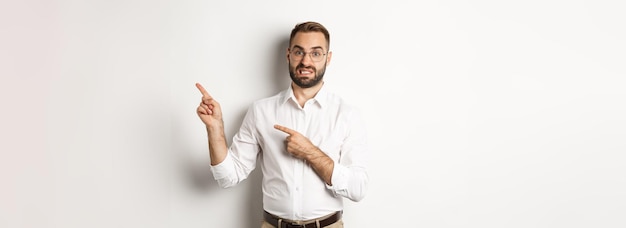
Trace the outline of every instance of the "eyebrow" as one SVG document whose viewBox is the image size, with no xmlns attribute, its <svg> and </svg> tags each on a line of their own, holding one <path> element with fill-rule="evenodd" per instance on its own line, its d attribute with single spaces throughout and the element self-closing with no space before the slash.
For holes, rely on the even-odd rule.
<svg viewBox="0 0 626 228">
<path fill-rule="evenodd" d="M 294 47 L 294 49 L 297 48 L 302 50 L 306 50 L 304 48 L 298 45 L 294 45 L 293 49 Z M 317 46 L 315 47 L 310 48 L 313 50 L 316 49 L 322 49 L 322 51 L 324 51 L 323 47 L 319 46 Z"/>
</svg>

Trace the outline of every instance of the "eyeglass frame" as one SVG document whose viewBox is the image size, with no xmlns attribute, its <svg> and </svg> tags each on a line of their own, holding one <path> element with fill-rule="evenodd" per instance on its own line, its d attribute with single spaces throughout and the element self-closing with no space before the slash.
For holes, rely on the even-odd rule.
<svg viewBox="0 0 626 228">
<path fill-rule="evenodd" d="M 324 52 L 323 48 L 319 47 L 317 47 L 313 48 L 313 51 L 309 52 L 304 51 L 303 48 L 297 47 L 292 48 L 294 49 L 289 48 L 290 59 L 292 55 L 295 56 L 297 56 L 292 52 L 299 51 L 303 52 L 302 57 L 299 59 L 292 59 L 292 60 L 297 61 L 301 61 L 306 57 L 304 56 L 309 56 L 313 62 L 321 62 L 324 58 L 330 52 Z M 318 50 L 315 49 L 321 49 L 323 54 L 322 55 L 321 54 L 322 58 L 316 61 L 312 55 L 312 54 Z"/>
</svg>

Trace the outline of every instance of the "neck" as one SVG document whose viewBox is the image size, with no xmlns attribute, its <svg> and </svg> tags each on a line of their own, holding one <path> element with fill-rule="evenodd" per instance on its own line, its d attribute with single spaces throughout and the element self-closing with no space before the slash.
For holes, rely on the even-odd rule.
<svg viewBox="0 0 626 228">
<path fill-rule="evenodd" d="M 319 91 L 324 83 L 322 80 L 321 82 L 314 86 L 309 88 L 302 88 L 297 85 L 294 83 L 291 84 L 294 95 L 296 98 L 298 102 L 301 107 L 304 107 L 304 105 L 308 100 L 313 98 Z"/>
</svg>

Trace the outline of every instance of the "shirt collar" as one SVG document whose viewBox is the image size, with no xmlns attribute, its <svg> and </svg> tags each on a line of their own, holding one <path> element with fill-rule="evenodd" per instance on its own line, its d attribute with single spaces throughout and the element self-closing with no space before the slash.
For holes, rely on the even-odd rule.
<svg viewBox="0 0 626 228">
<path fill-rule="evenodd" d="M 321 88 L 318 92 L 311 100 L 315 101 L 320 107 L 325 107 L 325 106 L 328 102 L 328 93 L 325 84 L 323 84 Z M 291 99 L 292 100 L 297 103 L 297 99 L 295 97 L 291 84 L 290 84 L 288 88 L 288 89 L 283 92 L 282 97 L 281 103 L 285 104 L 284 103 Z"/>
</svg>

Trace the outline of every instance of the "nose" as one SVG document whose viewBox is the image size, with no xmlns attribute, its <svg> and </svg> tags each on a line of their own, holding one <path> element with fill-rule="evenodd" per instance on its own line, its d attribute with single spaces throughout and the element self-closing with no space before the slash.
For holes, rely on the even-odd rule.
<svg viewBox="0 0 626 228">
<path fill-rule="evenodd" d="M 301 63 L 306 66 L 312 65 L 313 63 L 313 61 L 310 53 L 306 53 L 301 60 Z"/>
</svg>

